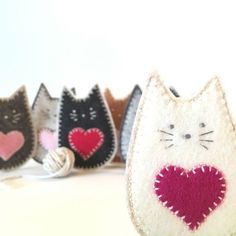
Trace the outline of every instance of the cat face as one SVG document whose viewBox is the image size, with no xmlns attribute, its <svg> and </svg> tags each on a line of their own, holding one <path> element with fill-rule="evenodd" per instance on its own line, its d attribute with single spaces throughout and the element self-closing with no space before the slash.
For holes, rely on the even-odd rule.
<svg viewBox="0 0 236 236">
<path fill-rule="evenodd" d="M 31 115 L 29 108 L 26 92 L 24 86 L 18 90 L 10 97 L 6 99 L 0 99 L 0 156 L 0 169 L 10 169 L 18 166 L 24 163 L 27 159 L 31 157 L 34 151 L 35 147 L 35 137 L 34 128 L 32 124 L 32 120 Z"/>
<path fill-rule="evenodd" d="M 66 89 L 63 90 L 60 108 L 59 127 L 59 146 L 64 146 L 73 150 L 76 157 L 75 166 L 79 168 L 94 168 L 103 165 L 114 157 L 114 154 L 116 150 L 116 138 L 113 123 L 109 111 L 98 86 L 95 86 L 91 91 L 88 97 L 84 99 L 76 99 L 72 93 Z"/>
<path fill-rule="evenodd" d="M 127 170 L 128 174 L 127 181 L 129 205 L 132 218 L 137 229 L 144 235 L 215 235 L 227 235 L 236 233 L 236 228 L 232 219 L 236 219 L 236 207 L 235 193 L 236 165 L 235 150 L 235 141 L 236 137 L 232 119 L 230 115 L 222 88 L 217 78 L 210 81 L 198 95 L 190 99 L 185 99 L 178 97 L 174 97 L 157 76 L 153 76 L 149 82 L 140 103 L 128 156 Z"/>
</svg>

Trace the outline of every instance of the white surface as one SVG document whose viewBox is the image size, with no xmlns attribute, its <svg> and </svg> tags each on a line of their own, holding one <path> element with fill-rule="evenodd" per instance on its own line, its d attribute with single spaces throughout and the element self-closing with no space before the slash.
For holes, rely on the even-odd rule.
<svg viewBox="0 0 236 236">
<path fill-rule="evenodd" d="M 137 234 L 129 218 L 127 209 L 124 179 L 124 169 L 118 168 L 107 168 L 93 173 L 81 173 L 75 172 L 73 176 L 63 179 L 42 180 L 20 179 L 11 180 L 0 184 L 0 191 L 1 199 L 0 203 L 1 215 L 0 214 L 1 235 L 8 236 L 63 236 L 67 235 L 74 236 L 91 236 L 95 235 L 100 236 L 135 236 Z M 32 161 L 16 173 L 27 173 L 42 174 L 40 166 Z"/>
</svg>

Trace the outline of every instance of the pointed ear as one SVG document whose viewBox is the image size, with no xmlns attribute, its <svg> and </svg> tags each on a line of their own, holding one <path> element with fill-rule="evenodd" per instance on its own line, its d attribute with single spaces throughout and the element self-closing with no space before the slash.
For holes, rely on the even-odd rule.
<svg viewBox="0 0 236 236">
<path fill-rule="evenodd" d="M 108 88 L 106 88 L 104 92 L 104 95 L 106 99 L 108 102 L 109 103 L 114 101 L 114 98 L 112 94 L 110 89 Z"/>
<path fill-rule="evenodd" d="M 27 99 L 27 94 L 25 86 L 21 86 L 20 88 L 13 93 L 9 99 L 15 99 L 13 100 L 18 99 Z"/>
<path fill-rule="evenodd" d="M 137 94 L 141 95 L 142 93 L 142 91 L 139 85 L 135 85 L 131 93 L 131 97 L 133 94 L 136 94 L 139 95 Z"/>
<path fill-rule="evenodd" d="M 92 97 L 97 99 L 101 99 L 102 95 L 101 91 L 98 85 L 96 84 L 91 90 L 89 94 L 89 97 Z"/>
<path fill-rule="evenodd" d="M 64 86 L 62 92 L 61 96 L 61 100 L 63 100 L 67 99 L 68 101 L 68 99 L 72 101 L 73 99 L 73 101 L 76 100 L 75 95 L 73 92 L 65 87 Z"/>
<path fill-rule="evenodd" d="M 48 90 L 44 84 L 42 83 L 41 83 L 38 93 L 39 94 L 41 94 L 48 97 L 52 97 L 51 96 Z"/>
<path fill-rule="evenodd" d="M 203 105 L 205 101 L 209 106 L 210 106 L 219 102 L 220 102 L 220 98 L 225 99 L 225 95 L 220 81 L 218 77 L 215 77 L 211 79 L 199 93 L 195 98 L 194 96 L 193 100 L 197 101 L 198 99 Z"/>
<path fill-rule="evenodd" d="M 73 87 L 72 86 L 71 91 L 75 96 L 76 94 L 76 89 L 77 88 Z"/>
<path fill-rule="evenodd" d="M 35 98 L 33 102 L 32 109 L 34 109 L 36 104 L 39 100 L 42 101 L 46 101 L 53 98 L 51 96 L 49 93 L 47 88 L 46 87 L 43 83 L 41 83 Z"/>
<path fill-rule="evenodd" d="M 144 91 L 146 95 L 144 96 L 149 96 L 157 99 L 158 103 L 171 100 L 175 101 L 177 98 L 170 90 L 168 87 L 166 87 L 162 81 L 157 73 L 153 73 L 155 74 L 152 74 L 148 81 L 148 82 Z"/>
</svg>

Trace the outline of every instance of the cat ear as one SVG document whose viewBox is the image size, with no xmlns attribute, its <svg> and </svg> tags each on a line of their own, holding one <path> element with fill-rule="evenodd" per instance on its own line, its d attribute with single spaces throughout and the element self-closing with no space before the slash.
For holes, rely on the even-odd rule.
<svg viewBox="0 0 236 236">
<path fill-rule="evenodd" d="M 218 100 L 221 98 L 225 99 L 223 88 L 222 89 L 221 83 L 218 77 L 213 77 L 215 78 L 212 78 L 198 94 L 197 96 L 192 99 L 193 100 L 197 101 L 198 100 L 203 103 L 205 102 L 210 106 L 209 104 L 212 103 L 216 104 L 221 101 Z"/>
<path fill-rule="evenodd" d="M 130 96 L 131 97 L 135 94 L 142 94 L 142 91 L 139 85 L 136 84 L 133 89 Z"/>
<path fill-rule="evenodd" d="M 49 100 L 55 99 L 53 98 L 52 98 L 48 90 L 44 84 L 42 83 L 41 83 L 38 91 L 35 98 L 33 103 L 32 108 L 33 109 L 35 108 L 36 104 L 39 100 L 45 102 L 43 101 L 47 102 Z"/>
<path fill-rule="evenodd" d="M 89 94 L 89 97 L 96 99 L 99 99 L 100 100 L 102 95 L 101 91 L 98 85 L 96 84 L 91 90 Z"/>
<path fill-rule="evenodd" d="M 72 93 L 74 92 L 70 90 L 65 87 L 64 87 L 62 91 L 61 98 L 61 100 L 74 101 L 76 101 L 76 98 L 74 93 Z"/>
<path fill-rule="evenodd" d="M 174 92 L 164 85 L 164 84 L 157 73 L 153 73 L 155 74 L 152 74 L 148 81 L 148 82 L 144 91 L 143 97 L 147 97 L 146 96 L 150 97 L 150 101 L 154 99 L 155 99 L 158 104 L 161 103 L 172 100 L 177 100 L 179 99 L 175 94 Z"/>
<path fill-rule="evenodd" d="M 21 100 L 27 99 L 27 94 L 25 86 L 23 86 L 21 87 L 13 93 L 9 99 L 10 100 L 14 100 L 19 99 L 19 100 L 23 99 Z"/>
<path fill-rule="evenodd" d="M 114 101 L 114 98 L 112 94 L 110 89 L 108 88 L 106 88 L 104 92 L 104 95 L 107 101 L 110 102 Z"/>
</svg>

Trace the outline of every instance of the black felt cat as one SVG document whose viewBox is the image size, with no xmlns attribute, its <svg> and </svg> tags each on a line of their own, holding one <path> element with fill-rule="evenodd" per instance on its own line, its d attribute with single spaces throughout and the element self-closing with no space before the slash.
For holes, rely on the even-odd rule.
<svg viewBox="0 0 236 236">
<path fill-rule="evenodd" d="M 98 86 L 96 84 L 87 97 L 83 99 L 76 99 L 74 95 L 64 87 L 61 98 L 59 120 L 59 146 L 63 146 L 72 149 L 76 158 L 75 163 L 75 167 L 80 168 L 95 168 L 103 165 L 112 160 L 116 152 L 117 146 L 114 124 L 109 110 L 105 100 Z"/>
<path fill-rule="evenodd" d="M 21 86 L 11 97 L 7 98 L 0 98 L 0 169 L 10 169 L 15 168 L 21 165 L 34 154 L 35 146 L 35 133 L 34 129 L 26 92 L 25 88 Z"/>
</svg>

